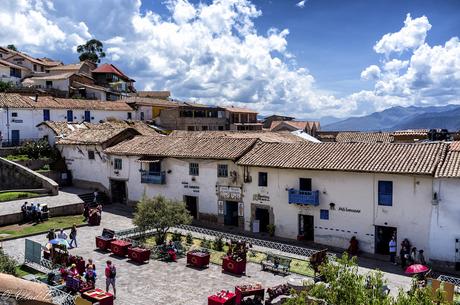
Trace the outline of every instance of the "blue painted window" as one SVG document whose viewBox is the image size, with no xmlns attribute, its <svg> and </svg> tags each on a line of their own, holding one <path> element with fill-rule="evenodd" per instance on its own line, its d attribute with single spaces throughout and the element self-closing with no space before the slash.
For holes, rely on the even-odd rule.
<svg viewBox="0 0 460 305">
<path fill-rule="evenodd" d="M 378 181 L 378 205 L 387 206 L 392 206 L 393 190 L 393 182 L 391 181 Z"/>
<path fill-rule="evenodd" d="M 67 117 L 66 115 L 67 119 L 67 122 L 73 122 L 73 111 L 71 110 L 67 110 Z"/>
<path fill-rule="evenodd" d="M 48 109 L 43 109 L 43 121 L 50 121 L 50 110 Z"/>
<path fill-rule="evenodd" d="M 325 220 L 329 220 L 329 210 L 321 209 L 320 212 L 320 219 Z"/>
</svg>

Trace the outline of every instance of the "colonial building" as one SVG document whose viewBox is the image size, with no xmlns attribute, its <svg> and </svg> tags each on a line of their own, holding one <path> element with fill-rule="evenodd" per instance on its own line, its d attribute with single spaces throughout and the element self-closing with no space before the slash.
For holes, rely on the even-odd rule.
<svg viewBox="0 0 460 305">
<path fill-rule="evenodd" d="M 43 58 L 35 58 L 24 53 L 4 48 L 1 48 L 0 53 L 2 59 L 14 64 L 22 67 L 27 69 L 31 75 L 42 74 L 46 73 L 47 69 L 61 65 L 62 65 L 62 62 L 49 59 L 45 57 Z M 23 76 L 28 76 L 27 74 Z"/>
<path fill-rule="evenodd" d="M 28 69 L 18 65 L 9 62 L 0 58 L 0 81 L 8 83 L 18 84 L 24 76 L 25 76 L 31 72 Z"/>
<path fill-rule="evenodd" d="M 162 111 L 166 109 L 173 109 L 178 107 L 178 103 L 167 99 L 163 99 L 148 97 L 140 97 L 136 96 L 124 99 L 124 102 L 128 103 L 136 112 L 136 119 L 143 121 L 160 121 L 160 116 Z"/>
<path fill-rule="evenodd" d="M 91 122 L 97 122 L 104 121 L 108 118 L 114 118 L 122 120 L 128 119 L 132 119 L 133 110 L 130 106 L 123 102 L 113 102 L 109 103 L 100 101 L 90 100 L 68 99 L 53 98 L 46 96 L 27 96 L 5 93 L 7 94 L 0 94 L 0 130 L 3 142 L 10 142 L 15 145 L 20 143 L 23 139 L 35 139 L 39 137 L 38 129 L 35 127 L 40 123 L 44 121 Z"/>
<path fill-rule="evenodd" d="M 226 112 L 227 124 L 226 129 L 231 130 L 245 131 L 249 131 L 262 130 L 263 124 L 258 122 L 257 117 L 258 112 L 247 109 L 235 107 L 225 107 Z"/>
<path fill-rule="evenodd" d="M 265 117 L 263 121 L 263 128 L 266 129 L 270 129 L 273 121 L 291 121 L 295 119 L 294 117 L 285 116 L 281 115 L 270 115 L 272 116 Z"/>
<path fill-rule="evenodd" d="M 92 75 L 95 81 L 95 84 L 99 86 L 112 88 L 117 94 L 109 95 L 107 96 L 107 100 L 115 100 L 119 99 L 119 93 L 122 97 L 124 96 L 128 96 L 128 93 L 132 93 L 136 92 L 134 85 L 135 80 L 132 79 L 126 75 L 118 68 L 111 64 L 103 64 L 98 67 L 92 71 Z"/>
</svg>

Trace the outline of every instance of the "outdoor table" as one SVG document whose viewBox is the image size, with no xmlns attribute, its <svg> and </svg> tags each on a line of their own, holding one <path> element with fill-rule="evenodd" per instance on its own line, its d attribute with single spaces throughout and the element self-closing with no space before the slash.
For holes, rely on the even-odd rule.
<svg viewBox="0 0 460 305">
<path fill-rule="evenodd" d="M 245 273 L 246 267 L 246 262 L 245 260 L 237 261 L 233 260 L 231 257 L 225 256 L 223 259 L 222 266 L 223 270 L 234 274 L 241 275 Z"/>
<path fill-rule="evenodd" d="M 134 261 L 138 262 L 139 263 L 144 263 L 144 262 L 149 260 L 150 258 L 151 251 L 147 249 L 136 247 L 131 247 L 129 248 L 128 249 L 128 257 Z"/>
<path fill-rule="evenodd" d="M 96 288 L 97 289 L 90 290 L 83 293 L 82 292 L 82 297 L 87 300 L 93 303 L 97 302 L 101 305 L 113 305 L 113 295 L 100 289 Z"/>
<path fill-rule="evenodd" d="M 105 251 L 110 249 L 111 245 L 111 242 L 115 240 L 114 238 L 110 238 L 102 236 L 97 236 L 96 239 L 96 246 L 97 248 Z"/>
<path fill-rule="evenodd" d="M 208 266 L 210 262 L 210 255 L 209 253 L 196 251 L 197 252 L 189 251 L 187 254 L 187 264 L 195 267 L 202 268 Z"/>
<path fill-rule="evenodd" d="M 220 304 L 229 305 L 234 305 L 235 303 L 235 294 L 232 292 L 228 292 L 223 290 L 219 293 L 215 294 L 208 297 L 208 305 L 222 305 Z"/>
<path fill-rule="evenodd" d="M 235 299 L 235 303 L 236 305 L 240 305 L 244 297 L 251 296 L 256 296 L 256 295 L 260 296 L 263 301 L 264 299 L 264 293 L 265 291 L 263 287 L 259 285 L 257 286 L 248 285 L 246 286 L 236 286 L 235 289 L 236 298 Z"/>
<path fill-rule="evenodd" d="M 132 243 L 122 240 L 115 240 L 111 242 L 111 250 L 113 254 L 120 256 L 126 256 L 128 253 L 128 248 L 132 246 Z"/>
</svg>

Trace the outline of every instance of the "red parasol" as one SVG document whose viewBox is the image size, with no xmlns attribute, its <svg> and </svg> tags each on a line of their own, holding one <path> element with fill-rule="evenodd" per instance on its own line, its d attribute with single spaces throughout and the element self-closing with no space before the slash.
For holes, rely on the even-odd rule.
<svg viewBox="0 0 460 305">
<path fill-rule="evenodd" d="M 419 264 L 414 264 L 410 266 L 405 270 L 406 275 L 407 274 L 417 274 L 429 271 L 429 268 L 426 266 Z"/>
</svg>

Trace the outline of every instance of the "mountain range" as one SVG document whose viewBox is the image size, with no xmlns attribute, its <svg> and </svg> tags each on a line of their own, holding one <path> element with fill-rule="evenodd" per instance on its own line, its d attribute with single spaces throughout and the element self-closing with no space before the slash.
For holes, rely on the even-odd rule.
<svg viewBox="0 0 460 305">
<path fill-rule="evenodd" d="M 358 117 L 352 117 L 347 119 L 330 123 L 323 122 L 320 130 L 329 131 L 388 131 L 408 129 L 422 129 L 445 128 L 451 131 L 460 130 L 460 105 L 448 105 L 444 106 L 439 106 L 419 107 L 415 106 L 403 107 L 400 106 L 389 108 L 380 112 L 375 112 L 369 115 Z M 331 122 L 331 117 L 327 120 Z"/>
</svg>

